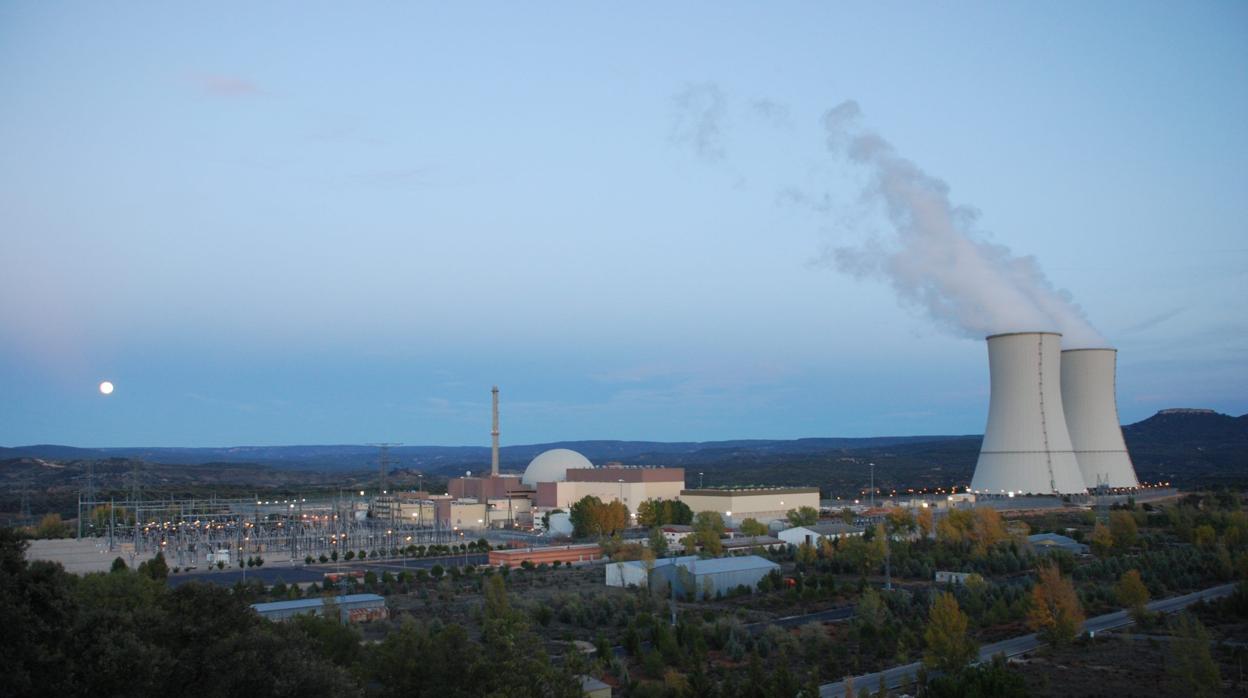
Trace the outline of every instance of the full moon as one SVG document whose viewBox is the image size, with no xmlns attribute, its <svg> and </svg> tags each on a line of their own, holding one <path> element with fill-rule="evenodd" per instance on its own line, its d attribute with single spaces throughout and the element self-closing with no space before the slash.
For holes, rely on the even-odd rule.
<svg viewBox="0 0 1248 698">
<path fill-rule="evenodd" d="M 108 381 L 104 381 L 99 384 L 99 389 L 100 393 L 104 395 L 108 395 L 112 393 L 114 389 L 114 387 L 112 383 Z"/>
</svg>

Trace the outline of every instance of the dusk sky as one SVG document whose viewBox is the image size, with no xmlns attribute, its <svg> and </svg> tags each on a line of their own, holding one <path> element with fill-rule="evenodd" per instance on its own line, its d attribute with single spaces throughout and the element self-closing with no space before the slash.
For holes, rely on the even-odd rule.
<svg viewBox="0 0 1248 698">
<path fill-rule="evenodd" d="M 0 445 L 193 446 L 350 443 L 489 444 L 489 386 L 501 386 L 503 444 L 579 439 L 689 440 L 982 433 L 989 405 L 985 331 L 1051 329 L 998 289 L 993 264 L 1002 264 L 1119 349 L 1119 416 L 1129 424 L 1166 407 L 1206 407 L 1237 415 L 1248 411 L 1248 10 L 1245 2 L 949 3 L 428 3 L 8 3 L 0 12 Z M 983 275 L 949 265 L 941 239 L 965 242 Z M 883 185 L 894 172 L 911 173 L 920 197 L 898 202 Z"/>
</svg>

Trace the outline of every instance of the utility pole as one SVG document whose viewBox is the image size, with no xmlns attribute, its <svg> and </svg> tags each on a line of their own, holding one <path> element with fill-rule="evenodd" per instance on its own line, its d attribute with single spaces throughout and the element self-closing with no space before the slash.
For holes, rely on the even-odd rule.
<svg viewBox="0 0 1248 698">
<path fill-rule="evenodd" d="M 870 469 L 870 505 L 873 509 L 875 505 L 874 499 L 875 495 L 874 478 L 874 462 L 869 463 Z"/>
</svg>

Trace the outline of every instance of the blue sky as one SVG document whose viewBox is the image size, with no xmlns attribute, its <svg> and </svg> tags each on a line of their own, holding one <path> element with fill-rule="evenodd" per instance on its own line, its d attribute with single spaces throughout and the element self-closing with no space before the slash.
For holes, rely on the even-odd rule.
<svg viewBox="0 0 1248 698">
<path fill-rule="evenodd" d="M 965 3 L 588 5 L 491 3 L 434 5 L 283 3 L 187 6 L 83 3 L 4 3 L 0 17 L 0 444 L 201 445 L 371 442 L 487 444 L 489 385 L 501 385 L 505 443 L 589 438 L 678 439 L 980 432 L 987 413 L 988 376 L 984 343 L 901 300 L 884 279 L 855 277 L 828 263 L 829 251 L 889 237 L 891 223 L 868 194 L 871 173 L 827 148 L 824 114 L 849 99 L 861 106 L 861 124 L 948 188 L 949 201 L 978 211 L 972 235 L 1036 261 L 1054 288 L 1068 293 L 1119 354 L 1119 411 L 1127 423 L 1174 405 L 1248 412 L 1248 325 L 1239 300 L 1248 294 L 1248 11 L 1243 3 Z M 118 387 L 107 399 L 95 387 L 106 378 Z"/>
</svg>

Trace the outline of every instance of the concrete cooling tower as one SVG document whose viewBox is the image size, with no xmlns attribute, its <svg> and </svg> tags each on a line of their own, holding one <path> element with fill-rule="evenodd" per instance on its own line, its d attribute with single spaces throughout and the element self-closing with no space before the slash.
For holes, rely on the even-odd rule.
<svg viewBox="0 0 1248 698">
<path fill-rule="evenodd" d="M 982 446 L 971 485 L 972 491 L 993 494 L 1062 494 L 1085 493 L 1086 486 L 1073 449 L 1063 410 L 1062 395 L 1060 334 L 1046 332 L 1027 332 L 994 335 L 987 338 L 991 381 L 989 416 Z"/>
<path fill-rule="evenodd" d="M 1116 349 L 1074 349 L 1061 352 L 1061 395 L 1069 433 L 1085 485 L 1090 489 L 1103 485 L 1114 488 L 1136 488 L 1139 483 L 1123 437 L 1116 406 Z"/>
</svg>

